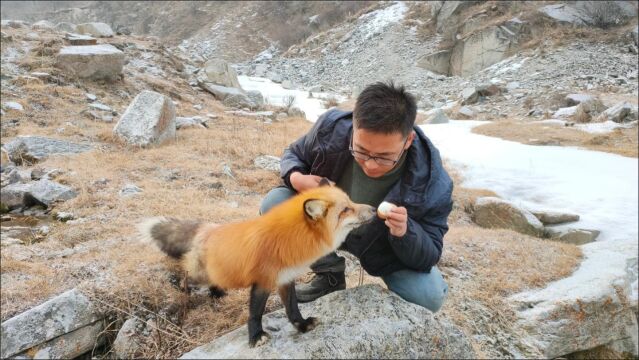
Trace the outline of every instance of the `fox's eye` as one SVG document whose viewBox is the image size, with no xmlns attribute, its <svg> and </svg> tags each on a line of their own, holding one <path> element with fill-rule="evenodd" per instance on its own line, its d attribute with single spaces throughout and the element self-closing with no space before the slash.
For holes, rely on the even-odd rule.
<svg viewBox="0 0 639 360">
<path fill-rule="evenodd" d="M 341 213 L 343 214 L 351 210 L 351 208 L 347 207 L 345 207 L 342 211 Z"/>
</svg>

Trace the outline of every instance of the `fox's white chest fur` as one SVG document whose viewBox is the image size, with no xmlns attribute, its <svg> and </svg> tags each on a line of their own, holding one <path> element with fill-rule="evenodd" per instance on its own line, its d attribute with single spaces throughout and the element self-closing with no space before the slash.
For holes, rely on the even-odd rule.
<svg viewBox="0 0 639 360">
<path fill-rule="evenodd" d="M 291 282 L 308 271 L 311 263 L 307 263 L 299 266 L 291 267 L 283 269 L 279 272 L 277 281 L 277 285 L 280 286 L 287 284 Z"/>
</svg>

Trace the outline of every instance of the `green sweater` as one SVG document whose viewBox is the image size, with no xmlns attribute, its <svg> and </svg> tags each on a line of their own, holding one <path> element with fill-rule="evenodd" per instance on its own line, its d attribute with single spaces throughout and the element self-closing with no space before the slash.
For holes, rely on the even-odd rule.
<svg viewBox="0 0 639 360">
<path fill-rule="evenodd" d="M 370 205 L 374 207 L 378 207 L 390 190 L 393 185 L 400 179 L 405 167 L 405 160 L 407 152 L 404 152 L 399 162 L 393 170 L 379 178 L 371 178 L 366 175 L 358 163 L 351 158 L 337 184 L 337 186 L 347 193 L 353 202 L 358 203 L 362 203 Z"/>
</svg>

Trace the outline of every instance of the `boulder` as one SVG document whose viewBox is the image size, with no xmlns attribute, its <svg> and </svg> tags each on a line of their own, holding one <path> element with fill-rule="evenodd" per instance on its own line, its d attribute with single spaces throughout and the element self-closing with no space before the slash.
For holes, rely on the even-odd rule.
<svg viewBox="0 0 639 360">
<path fill-rule="evenodd" d="M 250 90 L 246 92 L 246 93 L 248 97 L 254 105 L 259 107 L 260 106 L 264 105 L 264 98 L 261 92 L 257 90 Z"/>
<path fill-rule="evenodd" d="M 478 2 L 476 1 L 433 1 L 431 5 L 431 15 L 436 18 L 437 24 L 436 26 L 437 32 L 450 32 L 452 31 L 445 31 L 449 29 L 454 31 L 454 28 L 459 21 L 459 15 L 463 10 L 472 6 Z"/>
<path fill-rule="evenodd" d="M 553 240 L 566 243 L 577 245 L 581 245 L 586 244 L 592 242 L 597 238 L 601 231 L 596 230 L 578 229 L 564 229 L 558 230 L 551 227 L 546 227 L 545 230 L 546 235 Z"/>
<path fill-rule="evenodd" d="M 119 192 L 119 196 L 124 197 L 134 196 L 143 192 L 143 190 L 136 185 L 134 184 L 126 184 Z"/>
<path fill-rule="evenodd" d="M 2 104 L 2 108 L 6 110 L 13 110 L 21 112 L 24 111 L 24 108 L 20 103 L 11 101 Z"/>
<path fill-rule="evenodd" d="M 76 25 L 76 30 L 79 34 L 83 34 L 90 35 L 94 37 L 114 37 L 114 32 L 108 24 L 99 22 L 95 22 L 91 23 L 85 23 Z"/>
<path fill-rule="evenodd" d="M 611 107 L 606 110 L 600 115 L 603 120 L 608 120 L 620 123 L 633 121 L 638 119 L 638 107 L 628 102 L 620 102 Z"/>
<path fill-rule="evenodd" d="M 68 44 L 76 46 L 87 45 L 96 45 L 97 43 L 97 39 L 88 35 L 77 34 L 73 33 L 68 33 L 65 35 L 65 39 L 70 43 Z"/>
<path fill-rule="evenodd" d="M 146 146 L 154 144 L 159 144 L 166 140 L 174 139 L 176 130 L 175 117 L 175 106 L 170 98 L 166 96 L 156 92 L 144 90 L 135 97 L 122 116 L 114 128 L 113 134 L 122 139 L 129 144 L 139 146 Z"/>
<path fill-rule="evenodd" d="M 101 44 L 99 45 L 73 46 L 66 46 L 61 49 L 56 59 L 56 65 L 68 74 L 82 78 L 114 80 L 118 79 L 122 73 L 125 58 L 124 53 L 113 46 L 108 44 Z"/>
<path fill-rule="evenodd" d="M 288 116 L 291 117 L 295 117 L 306 118 L 306 115 L 304 111 L 297 107 L 290 107 L 287 111 Z"/>
<path fill-rule="evenodd" d="M 88 151 L 92 149 L 91 145 L 73 143 L 67 141 L 38 136 L 19 136 L 3 146 L 4 151 L 7 153 L 9 160 L 17 164 L 29 163 L 31 164 L 39 162 L 52 155 L 72 155 Z"/>
<path fill-rule="evenodd" d="M 481 197 L 476 200 L 472 216 L 473 221 L 479 225 L 486 228 L 501 228 L 508 229 L 533 236 L 541 236 L 544 230 L 543 225 L 531 212 L 505 200 L 494 197 Z"/>
<path fill-rule="evenodd" d="M 278 73 L 272 72 L 272 71 L 267 74 L 267 78 L 271 80 L 272 82 L 276 83 L 280 83 L 283 81 L 282 76 Z"/>
<path fill-rule="evenodd" d="M 259 168 L 267 170 L 275 171 L 280 172 L 280 158 L 275 156 L 267 155 L 263 155 L 254 159 L 254 165 Z"/>
<path fill-rule="evenodd" d="M 424 122 L 424 124 L 441 124 L 448 123 L 449 119 L 441 108 L 435 108 L 437 109 L 429 110 L 426 114 L 426 118 Z"/>
<path fill-rule="evenodd" d="M 294 87 L 293 83 L 289 80 L 285 80 L 281 82 L 281 84 L 282 88 L 290 90 L 295 88 Z"/>
<path fill-rule="evenodd" d="M 577 107 L 576 105 L 574 106 L 561 108 L 556 111 L 553 115 L 552 117 L 555 118 L 572 118 L 577 112 Z"/>
<path fill-rule="evenodd" d="M 205 64 L 198 74 L 198 82 L 207 82 L 226 87 L 241 89 L 241 87 L 238 80 L 236 71 L 225 61 L 221 59 L 210 59 Z"/>
<path fill-rule="evenodd" d="M 255 70 L 254 72 L 255 76 L 260 77 L 261 77 L 265 76 L 268 70 L 268 65 L 264 64 L 259 64 L 255 66 Z"/>
<path fill-rule="evenodd" d="M 248 343 L 247 326 L 242 327 L 218 338 L 183 355 L 182 359 L 227 358 L 375 358 L 474 358 L 476 355 L 468 339 L 463 332 L 442 316 L 435 316 L 425 308 L 405 301 L 395 294 L 379 286 L 370 284 L 329 294 L 311 303 L 300 304 L 300 310 L 303 316 L 317 316 L 321 322 L 316 328 L 305 334 L 299 334 L 288 321 L 284 309 L 263 316 L 263 326 L 272 338 L 264 345 L 254 348 L 249 348 Z"/>
<path fill-rule="evenodd" d="M 565 4 L 556 4 L 544 6 L 538 9 L 538 11 L 550 18 L 558 22 L 571 24 L 576 25 L 586 25 L 592 23 L 592 19 L 588 16 L 577 9 L 569 5 Z"/>
<path fill-rule="evenodd" d="M 237 94 L 231 95 L 225 97 L 223 101 L 222 101 L 225 106 L 235 108 L 244 108 L 246 107 L 251 108 L 255 108 L 256 106 L 249 98 L 246 94 Z"/>
<path fill-rule="evenodd" d="M 449 75 L 450 71 L 450 63 L 452 50 L 448 49 L 429 54 L 422 57 L 418 59 L 416 65 L 427 70 L 437 74 Z"/>
<path fill-rule="evenodd" d="M 451 54 L 449 74 L 465 77 L 475 73 L 506 58 L 517 46 L 520 35 L 519 33 L 520 29 L 516 27 L 509 27 L 508 24 L 503 24 L 476 31 L 456 41 Z"/>
<path fill-rule="evenodd" d="M 5 186 L 0 191 L 2 198 L 2 204 L 10 209 L 21 207 L 26 207 L 34 205 L 42 205 L 47 206 L 56 201 L 62 201 L 71 199 L 77 196 L 77 193 L 71 188 L 47 179 L 39 179 L 41 180 L 28 183 L 16 183 Z"/>
<path fill-rule="evenodd" d="M 544 225 L 549 225 L 562 224 L 567 222 L 571 222 L 578 221 L 580 217 L 576 214 L 556 212 L 550 211 L 532 211 L 533 215 L 539 219 Z"/>
<path fill-rule="evenodd" d="M 637 270 L 637 239 L 618 240 L 621 241 L 603 241 L 590 243 L 581 246 L 584 258 L 579 267 L 571 276 L 553 282 L 541 289 L 534 289 L 513 295 L 508 299 L 515 311 L 517 321 L 513 323 L 515 331 L 522 334 L 522 342 L 537 349 L 540 354 L 525 357 L 546 358 L 553 359 L 580 351 L 592 349 L 605 345 L 613 347 L 618 351 L 631 354 L 630 358 L 637 357 Z"/>
<path fill-rule="evenodd" d="M 98 335 L 103 331 L 104 327 L 100 320 L 102 318 L 88 298 L 76 289 L 72 289 L 2 323 L 1 328 L 1 344 L 0 357 L 5 358 L 18 355 L 36 358 L 73 358 L 93 348 Z"/>
<path fill-rule="evenodd" d="M 471 107 L 467 106 L 462 106 L 457 112 L 459 117 L 463 119 L 470 119 L 474 118 L 476 114 L 474 110 Z"/>
<path fill-rule="evenodd" d="M 119 331 L 113 344 L 113 349 L 116 358 L 124 359 L 125 358 L 129 359 L 135 357 L 136 353 L 140 350 L 141 346 L 138 340 L 137 327 L 143 324 L 136 318 L 130 318 L 124 322 L 124 323 Z"/>
</svg>

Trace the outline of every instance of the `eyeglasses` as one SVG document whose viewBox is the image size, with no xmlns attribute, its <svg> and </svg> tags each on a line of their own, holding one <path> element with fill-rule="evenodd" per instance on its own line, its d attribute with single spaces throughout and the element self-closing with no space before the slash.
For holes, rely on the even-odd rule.
<svg viewBox="0 0 639 360">
<path fill-rule="evenodd" d="M 368 161 L 369 159 L 373 159 L 378 165 L 385 166 L 392 166 L 396 165 L 399 161 L 405 150 L 406 142 L 407 144 L 408 137 L 406 137 L 405 141 L 402 147 L 402 150 L 398 156 L 396 160 L 388 159 L 389 158 L 371 156 L 365 153 L 357 151 L 353 149 L 353 136 L 351 132 L 351 137 L 349 146 L 349 150 L 354 158 L 358 159 L 364 162 Z"/>
</svg>

